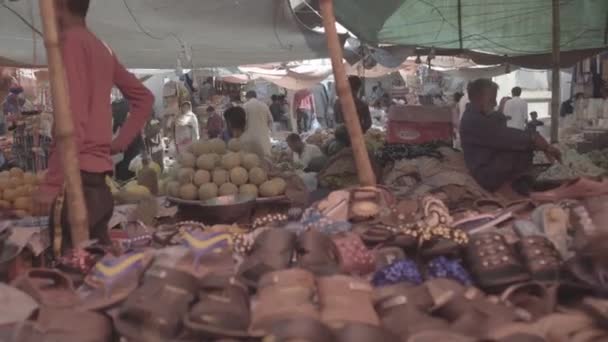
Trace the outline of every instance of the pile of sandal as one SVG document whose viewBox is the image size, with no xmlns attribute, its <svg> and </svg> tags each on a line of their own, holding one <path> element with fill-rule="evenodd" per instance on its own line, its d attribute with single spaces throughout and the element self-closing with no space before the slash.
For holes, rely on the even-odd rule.
<svg viewBox="0 0 608 342">
<path fill-rule="evenodd" d="M 140 222 L 130 222 L 111 235 L 115 246 L 100 253 L 81 280 L 57 269 L 30 269 L 8 285 L 0 284 L 0 294 L 9 310 L 0 313 L 0 341 L 113 341 L 120 337 L 128 341 L 225 341 L 395 342 L 458 341 L 533 342 L 553 341 L 599 342 L 608 340 L 608 266 L 608 262 L 597 259 L 593 245 L 599 230 L 592 220 L 601 211 L 584 200 L 585 191 L 603 195 L 604 183 L 584 180 L 533 197 L 539 200 L 504 203 L 491 199 L 478 200 L 458 210 L 449 210 L 444 202 L 429 194 L 416 198 L 397 198 L 383 186 L 337 190 L 308 208 L 259 217 L 249 226 L 207 226 L 193 221 L 151 228 Z"/>
</svg>

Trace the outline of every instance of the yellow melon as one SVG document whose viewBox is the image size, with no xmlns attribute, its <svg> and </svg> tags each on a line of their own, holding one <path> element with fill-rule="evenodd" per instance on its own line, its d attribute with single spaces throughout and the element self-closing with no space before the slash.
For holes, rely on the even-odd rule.
<svg viewBox="0 0 608 342">
<path fill-rule="evenodd" d="M 4 210 L 11 209 L 11 202 L 4 200 L 0 200 L 0 210 Z"/>
<path fill-rule="evenodd" d="M 9 173 L 11 177 L 15 177 L 22 178 L 24 174 L 24 172 L 22 169 L 15 167 L 10 169 Z"/>
<path fill-rule="evenodd" d="M 205 201 L 203 200 L 208 200 L 214 198 L 218 196 L 218 186 L 214 183 L 208 183 L 200 186 L 198 191 L 199 199 Z"/>
<path fill-rule="evenodd" d="M 247 183 L 248 179 L 248 173 L 246 169 L 242 167 L 236 167 L 230 170 L 230 181 L 235 185 L 239 186 Z"/>
<path fill-rule="evenodd" d="M 3 193 L 3 199 L 6 201 L 12 202 L 17 196 L 16 191 L 13 189 L 5 189 Z"/>
<path fill-rule="evenodd" d="M 196 165 L 198 169 L 202 169 L 205 170 L 210 171 L 214 170 L 219 160 L 219 156 L 216 154 L 202 154 L 197 160 Z"/>
<path fill-rule="evenodd" d="M 196 160 L 197 160 L 194 154 L 188 152 L 184 152 L 179 155 L 178 160 L 179 163 L 182 168 L 194 168 L 196 164 Z"/>
<path fill-rule="evenodd" d="M 208 183 L 211 181 L 211 175 L 209 171 L 203 170 L 197 170 L 195 174 L 193 180 L 194 184 L 198 186 Z"/>
<path fill-rule="evenodd" d="M 184 199 L 185 200 L 196 200 L 198 197 L 198 187 L 192 184 L 186 184 L 181 186 L 179 192 L 180 198 Z"/>
<path fill-rule="evenodd" d="M 248 195 L 257 198 L 258 196 L 258 188 L 256 185 L 250 184 L 244 184 L 239 187 L 239 193 L 244 195 Z"/>
<path fill-rule="evenodd" d="M 232 151 L 233 152 L 239 152 L 241 149 L 241 144 L 239 139 L 237 138 L 232 138 L 228 143 L 228 150 Z"/>
<path fill-rule="evenodd" d="M 167 183 L 167 192 L 168 196 L 175 197 L 179 197 L 180 183 L 176 181 L 171 181 Z"/>
<path fill-rule="evenodd" d="M 239 153 L 231 152 L 229 152 L 222 157 L 221 164 L 222 168 L 227 169 L 225 170 L 230 170 L 241 165 L 241 158 Z"/>
<path fill-rule="evenodd" d="M 209 140 L 210 148 L 212 153 L 215 153 L 221 155 L 225 153 L 226 151 L 226 146 L 225 142 L 221 139 L 213 139 Z"/>
<path fill-rule="evenodd" d="M 249 172 L 249 179 L 250 183 L 251 183 L 258 186 L 267 181 L 267 176 L 266 172 L 262 169 L 258 167 L 253 167 Z"/>
<path fill-rule="evenodd" d="M 271 180 L 266 182 L 265 182 L 260 186 L 259 191 L 261 196 L 266 197 L 272 197 L 279 196 L 285 193 L 286 183 L 283 179 L 279 178 L 275 178 Z"/>
<path fill-rule="evenodd" d="M 228 182 L 229 178 L 228 172 L 226 170 L 222 169 L 215 169 L 212 174 L 212 178 L 214 183 L 219 186 L 223 184 Z"/>
<path fill-rule="evenodd" d="M 197 157 L 202 155 L 205 154 L 211 153 L 211 145 L 206 141 L 199 140 L 192 144 L 190 148 L 192 153 Z"/>
<path fill-rule="evenodd" d="M 24 184 L 36 184 L 37 182 L 37 176 L 30 172 L 25 172 L 23 176 L 23 180 Z"/>
<path fill-rule="evenodd" d="M 177 179 L 181 184 L 184 184 L 191 183 L 195 173 L 194 169 L 190 168 L 182 168 L 178 170 L 178 174 Z"/>
<path fill-rule="evenodd" d="M 221 185 L 219 189 L 219 195 L 222 196 L 229 196 L 238 194 L 238 190 L 239 191 L 237 186 L 231 183 L 225 183 Z"/>
<path fill-rule="evenodd" d="M 255 154 L 251 153 L 248 153 L 243 155 L 242 160 L 242 166 L 246 168 L 247 170 L 251 170 L 252 168 L 260 166 L 260 161 L 259 157 Z"/>
<path fill-rule="evenodd" d="M 30 211 L 32 207 L 32 202 L 31 197 L 19 197 L 15 199 L 14 204 L 14 208 L 18 210 Z"/>
</svg>

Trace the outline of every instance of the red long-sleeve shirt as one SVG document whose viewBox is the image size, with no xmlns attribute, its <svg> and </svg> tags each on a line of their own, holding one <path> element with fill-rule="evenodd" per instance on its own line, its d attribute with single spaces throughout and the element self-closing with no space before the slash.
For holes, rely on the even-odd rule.
<svg viewBox="0 0 608 342">
<path fill-rule="evenodd" d="M 70 105 L 73 118 L 75 139 L 79 154 L 80 170 L 96 173 L 113 171 L 110 149 L 112 144 L 123 151 L 141 131 L 151 114 L 154 98 L 151 92 L 132 74 L 127 71 L 107 45 L 85 27 L 75 27 L 67 30 L 62 34 L 62 54 L 69 90 Z M 112 134 L 111 90 L 113 86 L 117 87 L 129 102 L 130 114 L 113 143 Z M 41 190 L 57 194 L 63 183 L 63 172 L 60 157 L 54 145 L 50 156 L 48 173 Z"/>
</svg>

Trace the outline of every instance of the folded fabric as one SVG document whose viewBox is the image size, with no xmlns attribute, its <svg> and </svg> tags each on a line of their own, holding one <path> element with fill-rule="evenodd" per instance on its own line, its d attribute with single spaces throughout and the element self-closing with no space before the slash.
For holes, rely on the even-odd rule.
<svg viewBox="0 0 608 342">
<path fill-rule="evenodd" d="M 391 285 L 403 282 L 407 282 L 417 285 L 423 284 L 423 279 L 417 265 L 414 261 L 407 259 L 404 260 L 399 260 L 380 270 L 375 273 L 372 279 L 372 284 L 377 287 Z"/>
<path fill-rule="evenodd" d="M 300 223 L 306 230 L 311 229 L 316 229 L 324 233 L 329 234 L 336 234 L 349 231 L 353 228 L 349 221 L 337 221 L 330 218 L 324 215 L 317 209 L 309 208 L 311 209 L 306 210 L 301 219 Z"/>
</svg>

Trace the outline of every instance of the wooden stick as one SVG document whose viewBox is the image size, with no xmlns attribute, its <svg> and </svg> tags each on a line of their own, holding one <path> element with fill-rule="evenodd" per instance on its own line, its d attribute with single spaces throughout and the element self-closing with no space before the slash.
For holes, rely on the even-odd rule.
<svg viewBox="0 0 608 342">
<path fill-rule="evenodd" d="M 552 5 L 552 59 L 553 64 L 552 73 L 552 83 L 551 90 L 552 88 L 551 109 L 551 143 L 557 143 L 559 138 L 559 113 L 561 89 L 560 84 L 560 53 L 561 55 L 560 46 L 560 5 L 559 0 L 553 0 Z"/>
<path fill-rule="evenodd" d="M 339 97 L 345 122 L 349 135 L 359 179 L 361 186 L 372 186 L 376 184 L 376 179 L 370 161 L 368 152 L 365 143 L 359 118 L 343 62 L 343 54 L 336 28 L 336 23 L 333 6 L 333 0 L 320 0 L 320 7 L 323 19 L 323 24 L 326 36 L 335 79 L 337 92 Z"/>
<path fill-rule="evenodd" d="M 84 242 L 89 240 L 87 210 L 84 199 L 79 165 L 78 152 L 74 138 L 74 126 L 69 101 L 68 87 L 61 53 L 56 13 L 53 0 L 39 0 L 40 11 L 43 25 L 44 41 L 47 53 L 47 57 L 55 121 L 54 134 L 58 150 L 54 153 L 59 153 L 64 171 L 66 193 L 72 241 L 73 245 L 77 246 Z"/>
</svg>

